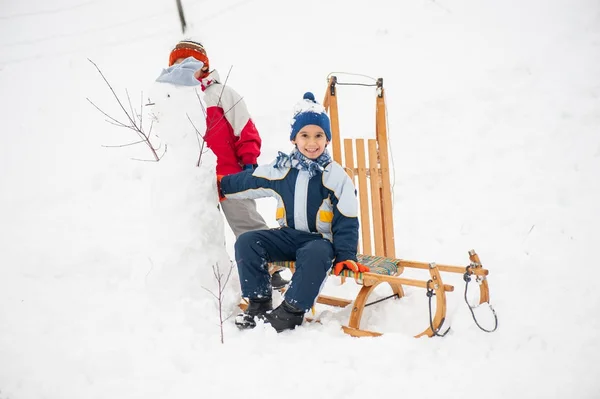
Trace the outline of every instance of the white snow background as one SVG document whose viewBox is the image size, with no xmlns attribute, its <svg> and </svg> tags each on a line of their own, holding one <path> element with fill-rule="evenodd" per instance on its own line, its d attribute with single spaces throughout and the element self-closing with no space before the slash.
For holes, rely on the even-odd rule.
<svg viewBox="0 0 600 399">
<path fill-rule="evenodd" d="M 596 284 L 598 269 L 600 178 L 600 3 L 596 0 L 487 0 L 341 1 L 183 1 L 189 28 L 182 36 L 174 1 L 99 0 L 0 1 L 0 399 L 185 398 L 361 398 L 399 396 L 407 398 L 600 398 L 600 298 Z M 293 106 L 309 90 L 322 100 L 328 75 L 334 71 L 341 82 L 372 82 L 372 78 L 384 78 L 393 166 L 396 253 L 404 259 L 465 265 L 473 248 L 490 271 L 491 301 L 499 317 L 499 329 L 490 335 L 477 328 L 464 301 L 461 275 L 444 277 L 456 290 L 448 298 L 447 337 L 414 339 L 428 324 L 425 290 L 407 287 L 405 299 L 378 304 L 366 309 L 362 327 L 387 333 L 377 338 L 353 338 L 340 332 L 350 309 L 316 308 L 323 320 L 280 335 L 262 325 L 251 331 L 238 331 L 229 318 L 221 344 L 212 266 L 229 270 L 233 237 L 217 207 L 213 155 L 205 153 L 200 167 L 195 166 L 198 144 L 186 112 L 204 129 L 199 101 L 191 91 L 154 84 L 175 42 L 190 36 L 205 43 L 212 65 L 243 96 L 264 140 L 260 163 L 270 162 L 279 150 L 290 151 L 289 123 Z M 152 158 L 144 144 L 114 148 L 138 140 L 134 132 L 111 124 L 85 98 L 120 120 L 125 118 L 90 59 L 98 65 L 122 100 L 128 90 L 136 110 L 151 97 L 155 106 L 144 106 L 146 129 L 154 118 L 153 139 L 168 151 L 159 163 L 132 160 Z M 339 86 L 341 129 L 346 137 L 373 137 L 375 90 L 371 87 Z M 235 268 L 224 294 L 224 315 L 235 314 L 240 285 Z M 353 295 L 358 286 L 329 279 L 325 291 Z M 274 226 L 274 202 L 265 198 L 258 205 L 269 224 Z M 492 326 L 488 307 L 475 309 L 483 326 Z"/>
</svg>

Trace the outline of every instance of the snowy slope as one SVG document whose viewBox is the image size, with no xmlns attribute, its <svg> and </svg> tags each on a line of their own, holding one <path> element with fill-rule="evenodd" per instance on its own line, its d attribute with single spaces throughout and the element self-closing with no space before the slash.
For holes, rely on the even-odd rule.
<svg viewBox="0 0 600 399">
<path fill-rule="evenodd" d="M 490 272 L 491 299 L 500 319 L 499 330 L 489 335 L 476 327 L 463 300 L 461 276 L 447 281 L 457 287 L 449 299 L 448 321 L 453 331 L 443 339 L 413 339 L 427 323 L 427 299 L 422 290 L 408 289 L 406 299 L 367 309 L 364 328 L 388 332 L 380 338 L 353 339 L 339 330 L 350 310 L 320 310 L 324 322 L 279 335 L 265 327 L 240 333 L 229 320 L 224 325 L 225 345 L 221 345 L 214 291 L 213 264 L 228 271 L 233 237 L 216 207 L 213 155 L 204 153 L 201 167 L 195 167 L 196 136 L 181 114 L 194 112 L 192 92 L 154 84 L 174 43 L 181 39 L 174 2 L 129 0 L 28 2 L 1 0 L 0 5 L 0 130 L 4 145 L 0 151 L 0 398 L 156 398 L 229 397 L 352 398 L 380 396 L 386 391 L 407 397 L 487 398 L 599 398 L 597 376 L 600 296 L 593 285 L 598 238 L 600 186 L 600 5 L 596 0 L 506 1 L 307 1 L 282 4 L 273 0 L 207 2 L 184 1 L 191 36 L 204 41 L 214 66 L 244 98 L 263 137 L 262 164 L 290 148 L 288 128 L 293 106 L 307 90 L 322 98 L 330 72 L 347 82 L 383 77 L 386 90 L 393 172 L 396 252 L 401 258 L 456 264 L 466 263 L 468 250 L 474 248 Z M 136 141 L 133 133 L 107 123 L 86 97 L 110 114 L 121 116 L 109 90 L 89 60 L 95 61 L 122 99 L 127 88 L 137 108 L 151 96 L 157 106 L 143 108 L 150 121 L 154 116 L 158 143 L 170 145 L 159 164 L 132 160 L 151 156 L 144 146 L 104 148 Z M 372 88 L 340 86 L 341 131 L 351 137 L 374 135 L 374 92 Z M 239 286 L 235 269 L 224 296 L 225 313 L 235 312 Z M 325 290 L 351 294 L 357 287 L 331 280 Z M 258 207 L 273 226 L 274 203 L 262 199 Z M 487 307 L 476 309 L 483 323 L 490 322 Z"/>
</svg>

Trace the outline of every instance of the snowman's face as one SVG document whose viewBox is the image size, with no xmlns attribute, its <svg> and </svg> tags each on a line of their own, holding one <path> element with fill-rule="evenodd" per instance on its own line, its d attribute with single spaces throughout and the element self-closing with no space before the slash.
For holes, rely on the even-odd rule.
<svg viewBox="0 0 600 399">
<path fill-rule="evenodd" d="M 150 101 L 147 107 L 149 116 L 153 122 L 152 134 L 160 137 L 161 142 L 168 144 L 169 153 L 176 153 L 180 156 L 191 159 L 193 164 L 198 159 L 199 147 L 206 129 L 206 124 L 204 112 L 205 106 L 202 102 L 203 94 L 199 87 L 177 86 L 167 83 L 155 82 L 151 89 Z"/>
</svg>

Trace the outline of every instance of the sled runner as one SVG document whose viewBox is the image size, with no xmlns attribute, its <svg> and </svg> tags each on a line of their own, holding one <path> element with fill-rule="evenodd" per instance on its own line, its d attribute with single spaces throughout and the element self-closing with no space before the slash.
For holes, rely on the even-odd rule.
<svg viewBox="0 0 600 399">
<path fill-rule="evenodd" d="M 343 327 L 344 332 L 357 337 L 382 335 L 382 333 L 360 329 L 361 320 L 365 307 L 386 300 L 394 298 L 398 299 L 404 296 L 403 285 L 424 288 L 429 299 L 430 319 L 429 326 L 422 332 L 414 337 L 429 336 L 444 336 L 440 332 L 446 316 L 446 292 L 454 292 L 454 286 L 442 283 L 441 272 L 461 273 L 465 276 L 475 275 L 480 283 L 480 303 L 489 302 L 489 291 L 486 278 L 488 271 L 481 266 L 478 255 L 474 251 L 470 251 L 469 256 L 471 263 L 465 267 L 421 262 L 359 254 L 357 258 L 359 262 L 370 267 L 370 272 L 360 273 L 355 273 L 349 270 L 344 270 L 339 274 L 342 279 L 351 278 L 362 287 L 353 301 L 348 299 L 321 295 L 317 298 L 317 303 L 338 307 L 345 307 L 352 304 L 352 311 L 348 325 Z M 429 270 L 429 279 L 425 281 L 400 277 L 405 268 L 425 269 Z M 391 287 L 393 294 L 370 303 L 366 302 L 377 286 L 386 282 Z M 294 272 L 294 262 L 272 262 L 273 266 L 290 268 Z M 435 296 L 435 315 L 431 314 L 432 302 Z"/>
</svg>

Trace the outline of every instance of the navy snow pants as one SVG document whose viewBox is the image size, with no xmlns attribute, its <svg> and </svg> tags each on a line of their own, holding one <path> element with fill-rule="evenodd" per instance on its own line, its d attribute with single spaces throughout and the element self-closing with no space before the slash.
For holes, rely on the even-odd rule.
<svg viewBox="0 0 600 399">
<path fill-rule="evenodd" d="M 299 231 L 291 228 L 284 227 L 277 229 L 249 231 L 240 235 L 235 244 L 235 254 L 243 296 L 252 299 L 267 297 L 271 297 L 272 291 L 268 269 L 268 263 L 276 261 L 295 261 L 295 271 L 285 295 L 285 300 L 295 307 L 308 311 L 313 305 L 332 266 L 334 251 L 331 242 L 318 234 Z"/>
</svg>

